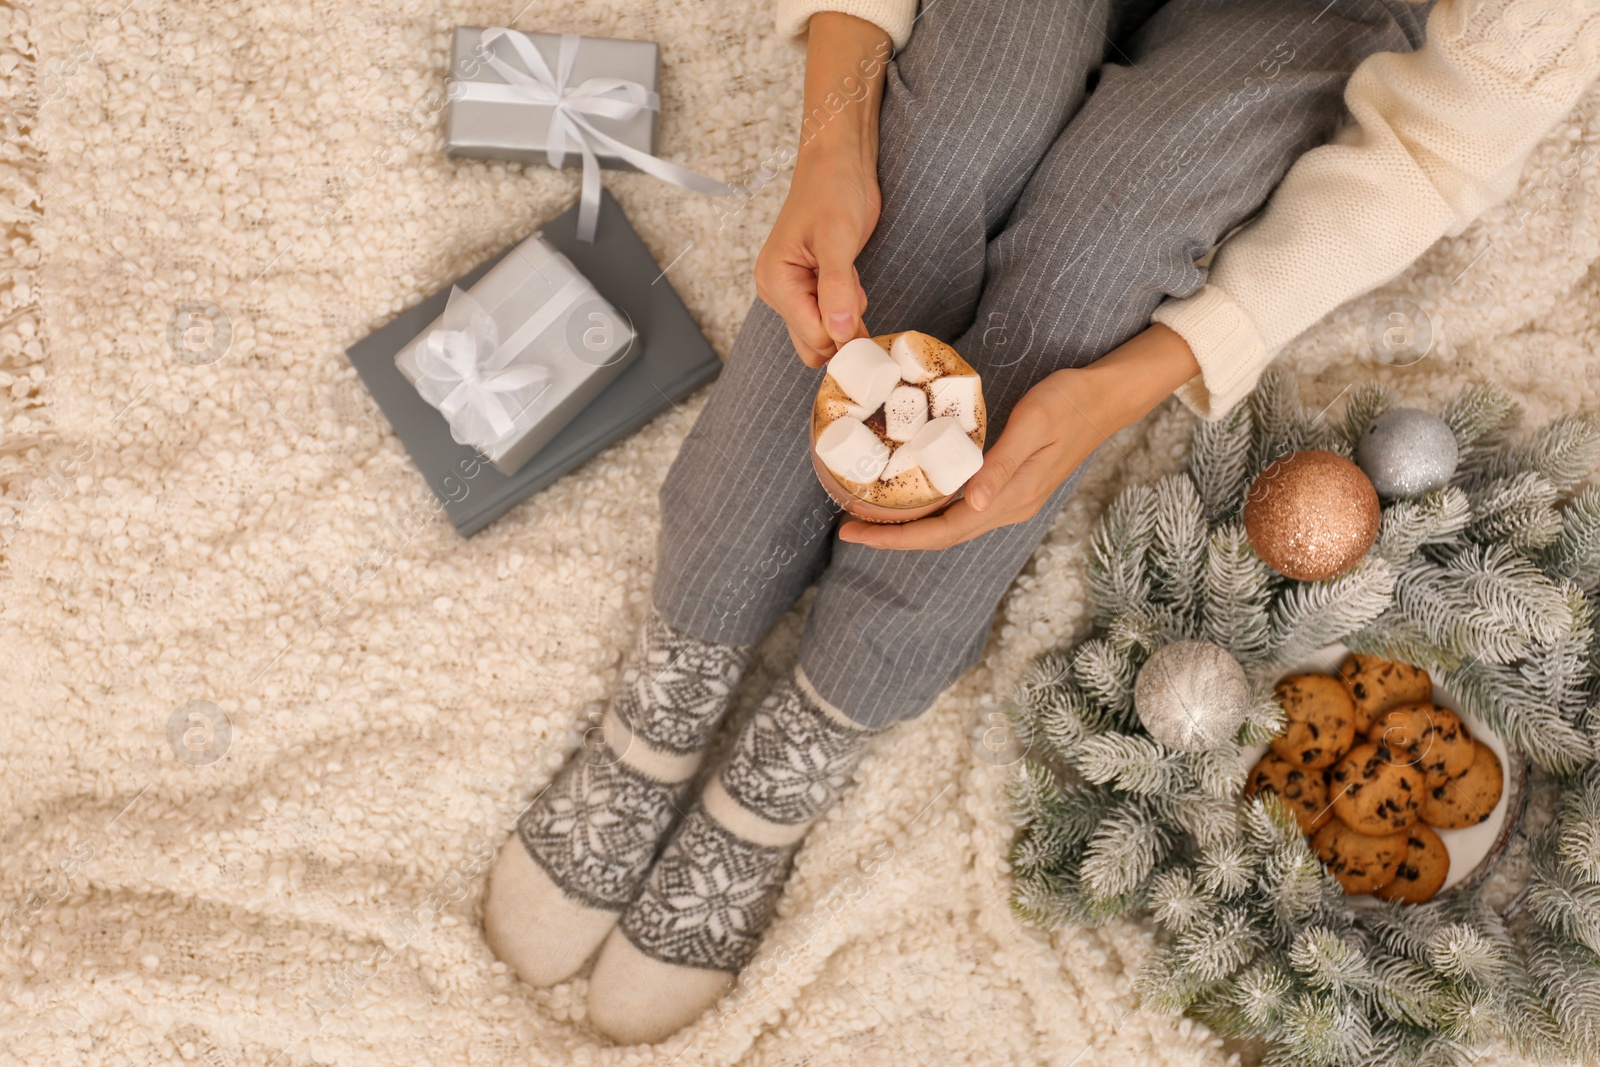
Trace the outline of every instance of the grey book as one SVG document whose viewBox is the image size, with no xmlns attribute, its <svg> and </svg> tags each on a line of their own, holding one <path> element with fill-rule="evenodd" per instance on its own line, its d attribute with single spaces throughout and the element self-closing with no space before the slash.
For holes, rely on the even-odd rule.
<svg viewBox="0 0 1600 1067">
<path fill-rule="evenodd" d="M 603 192 L 596 240 L 591 244 L 576 240 L 577 206 L 552 219 L 540 232 L 590 280 L 603 297 L 628 317 L 643 348 L 637 359 L 512 477 L 501 474 L 473 448 L 456 443 L 443 416 L 426 402 L 395 366 L 395 355 L 441 315 L 453 285 L 468 289 L 513 248 L 507 248 L 348 348 L 346 353 L 460 535 L 471 536 L 518 504 L 714 379 L 721 370 L 720 360 L 609 192 Z"/>
</svg>

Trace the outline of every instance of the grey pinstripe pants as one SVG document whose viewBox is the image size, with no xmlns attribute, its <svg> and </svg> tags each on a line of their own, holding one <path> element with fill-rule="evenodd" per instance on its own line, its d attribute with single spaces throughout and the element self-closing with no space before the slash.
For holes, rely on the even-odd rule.
<svg viewBox="0 0 1600 1067">
<path fill-rule="evenodd" d="M 1142 329 L 1163 297 L 1190 295 L 1204 280 L 1194 260 L 1261 205 L 1295 157 L 1327 138 L 1339 120 L 1343 81 L 1367 53 L 1413 49 L 1420 43 L 1425 10 L 1402 0 L 1170 0 L 1125 36 L 1118 32 L 1133 6 L 1100 0 L 926 0 L 910 43 L 889 67 L 880 134 L 881 222 L 857 263 L 869 301 L 865 324 L 874 334 L 913 328 L 947 339 L 982 375 L 995 441 L 1012 406 L 1028 388 L 1056 369 L 1086 365 Z M 1082 476 L 1081 468 L 1034 518 L 939 552 L 888 552 L 836 540 L 836 509 L 814 478 L 806 431 L 819 375 L 798 361 L 779 317 L 758 300 L 736 340 L 722 376 L 661 489 L 663 525 L 653 600 L 667 621 L 703 639 L 742 644 L 757 641 L 815 578 L 821 585 L 803 637 L 799 661 L 821 696 L 864 724 L 881 726 L 917 715 L 979 659 L 996 606 Z"/>
</svg>

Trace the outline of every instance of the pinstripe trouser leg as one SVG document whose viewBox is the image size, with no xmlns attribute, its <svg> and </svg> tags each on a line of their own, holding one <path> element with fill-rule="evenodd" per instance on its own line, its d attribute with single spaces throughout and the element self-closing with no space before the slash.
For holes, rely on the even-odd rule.
<svg viewBox="0 0 1600 1067">
<path fill-rule="evenodd" d="M 1261 205 L 1296 156 L 1328 137 L 1338 120 L 1343 82 L 1360 59 L 1377 50 L 1408 50 L 1420 42 L 1422 12 L 1400 0 L 1171 0 L 1119 47 L 1113 46 L 1092 92 L 1050 144 L 999 226 L 987 226 L 976 295 L 965 270 L 946 284 L 947 301 L 913 321 L 868 309 L 869 329 L 920 328 L 946 336 L 981 373 L 995 431 L 1027 388 L 1056 369 L 1086 365 L 1143 328 L 1162 297 L 1188 295 L 1204 281 L 1194 259 Z M 1081 470 L 1032 519 L 940 552 L 895 553 L 836 542 L 825 527 L 803 565 L 760 588 L 788 595 L 765 625 L 802 589 L 834 541 L 801 647 L 801 664 L 820 695 L 866 725 L 879 726 L 916 715 L 977 660 L 986 642 L 994 608 L 1076 486 Z M 767 457 L 756 480 L 789 481 L 781 520 L 757 516 L 763 491 L 720 484 L 720 508 L 730 528 L 722 540 L 738 540 L 739 531 L 783 531 L 803 493 L 803 511 L 826 501 L 806 480 L 805 422 L 816 375 L 805 374 L 761 427 L 749 427 L 735 447 Z M 967 199 L 959 157 L 919 158 L 915 197 Z M 695 633 L 715 637 L 683 603 L 681 583 L 658 576 L 657 606 Z M 752 370 L 720 385 L 716 399 L 746 407 L 764 380 Z M 692 529 L 664 517 L 682 507 L 674 492 L 691 480 L 681 457 L 663 492 L 664 525 L 681 538 Z M 733 579 L 726 561 L 702 557 L 696 564 L 703 586 Z M 1010 4 L 961 7 L 951 17 L 987 25 Z M 768 314 L 754 324 L 769 345 L 784 349 L 781 323 Z M 669 552 L 663 536 L 663 574 L 696 554 L 693 549 Z M 893 159 L 886 109 L 882 164 L 888 171 L 905 164 Z M 897 257 L 890 291 L 905 283 L 906 259 Z M 795 357 L 781 350 L 765 374 L 788 378 L 776 365 Z M 702 418 L 709 440 L 696 442 L 701 476 L 712 427 Z M 1014 99 L 989 114 L 996 119 L 1019 105 Z"/>
<path fill-rule="evenodd" d="M 880 127 L 881 221 L 856 264 L 869 299 L 868 323 L 875 333 L 912 327 L 950 339 L 969 324 L 981 292 L 987 241 L 1003 224 L 1037 163 L 1082 99 L 1088 74 L 1102 59 L 1107 0 L 1017 0 L 995 5 L 937 0 L 927 4 L 909 46 L 890 64 Z M 757 300 L 737 337 L 722 375 L 660 490 L 663 528 L 653 600 L 668 622 L 703 639 L 742 644 L 757 641 L 796 599 L 825 563 L 838 511 L 817 483 L 808 451 L 809 413 L 822 374 L 800 363 L 779 316 Z"/>
</svg>

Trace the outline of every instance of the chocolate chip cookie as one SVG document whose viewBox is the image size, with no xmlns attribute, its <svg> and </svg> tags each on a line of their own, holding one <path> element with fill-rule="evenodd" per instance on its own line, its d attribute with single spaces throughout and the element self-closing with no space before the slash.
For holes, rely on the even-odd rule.
<svg viewBox="0 0 1600 1067">
<path fill-rule="evenodd" d="M 1425 791 L 1421 814 L 1423 821 L 1439 829 L 1461 829 L 1477 825 L 1488 818 L 1499 801 L 1503 790 L 1503 771 L 1499 760 L 1493 750 L 1480 741 L 1474 741 L 1474 760 L 1464 773 Z"/>
<path fill-rule="evenodd" d="M 1329 777 L 1330 800 L 1334 814 L 1356 832 L 1376 835 L 1393 834 L 1407 829 L 1420 818 L 1426 792 L 1422 773 L 1381 744 L 1367 742 L 1354 748 L 1331 769 Z"/>
<path fill-rule="evenodd" d="M 1429 703 L 1419 703 L 1399 706 L 1380 713 L 1367 731 L 1368 741 L 1385 744 L 1398 756 L 1422 770 L 1429 789 L 1465 772 L 1474 759 L 1473 740 L 1464 723 L 1452 710 Z"/>
<path fill-rule="evenodd" d="M 1246 797 L 1260 794 L 1277 795 L 1294 815 L 1302 832 L 1309 834 L 1326 824 L 1333 816 L 1327 801 L 1327 787 L 1323 770 L 1297 767 L 1275 754 L 1268 753 L 1252 769 L 1244 790 Z"/>
<path fill-rule="evenodd" d="M 1284 732 L 1270 742 L 1274 753 L 1298 767 L 1319 769 L 1332 765 L 1350 746 L 1355 736 L 1355 713 L 1353 700 L 1340 679 L 1320 673 L 1287 676 L 1276 684 L 1275 693 L 1285 711 L 1287 723 Z"/>
<path fill-rule="evenodd" d="M 1392 881 L 1376 890 L 1373 894 L 1381 899 L 1415 904 L 1430 900 L 1443 885 L 1449 873 L 1450 863 L 1448 851 L 1442 839 L 1430 827 L 1418 822 L 1406 832 L 1407 848 Z"/>
<path fill-rule="evenodd" d="M 1376 716 L 1381 712 L 1403 704 L 1430 702 L 1432 693 L 1431 679 L 1425 670 L 1407 664 L 1353 652 L 1338 669 L 1339 677 L 1352 698 L 1357 732 L 1365 734 Z"/>
<path fill-rule="evenodd" d="M 1336 817 L 1314 835 L 1311 844 L 1319 859 L 1348 894 L 1370 893 L 1388 884 L 1394 879 L 1407 850 L 1407 833 L 1400 833 L 1372 836 L 1357 833 Z"/>
</svg>

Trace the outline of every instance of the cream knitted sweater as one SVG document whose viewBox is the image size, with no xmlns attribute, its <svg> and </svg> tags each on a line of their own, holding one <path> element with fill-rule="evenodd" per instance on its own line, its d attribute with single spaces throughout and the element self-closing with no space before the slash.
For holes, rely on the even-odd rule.
<svg viewBox="0 0 1600 1067">
<path fill-rule="evenodd" d="M 1459 231 L 1514 190 L 1528 153 L 1600 73 L 1600 0 L 1439 0 L 1428 20 L 1426 44 L 1414 53 L 1377 53 L 1358 65 L 1347 86 L 1344 100 L 1353 119 L 1329 144 L 1310 151 L 1294 164 L 1260 215 L 1218 247 L 1206 286 L 1187 299 L 1166 301 L 1152 316 L 1186 338 L 1203 371 L 1178 391 L 1181 399 L 1203 417 L 1218 419 L 1249 392 L 1278 350 L 1338 305 L 1398 275 L 1439 238 Z M 880 25 L 902 46 L 915 18 L 916 0 L 778 0 L 779 30 L 802 35 L 809 16 L 819 10 L 844 11 Z"/>
</svg>

